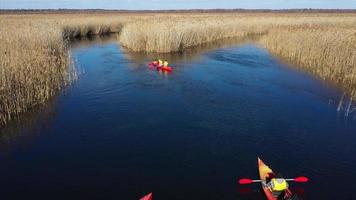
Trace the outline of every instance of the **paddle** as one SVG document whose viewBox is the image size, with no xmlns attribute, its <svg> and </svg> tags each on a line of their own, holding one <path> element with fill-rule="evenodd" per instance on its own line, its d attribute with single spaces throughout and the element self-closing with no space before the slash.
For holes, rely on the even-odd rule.
<svg viewBox="0 0 356 200">
<path fill-rule="evenodd" d="M 239 184 L 242 184 L 240 185 L 255 183 L 262 182 L 262 180 L 254 180 L 246 178 L 243 178 L 239 180 Z M 306 177 L 302 176 L 298 177 L 297 177 L 293 179 L 284 179 L 287 181 L 292 181 L 302 183 L 307 182 L 310 180 Z"/>
</svg>

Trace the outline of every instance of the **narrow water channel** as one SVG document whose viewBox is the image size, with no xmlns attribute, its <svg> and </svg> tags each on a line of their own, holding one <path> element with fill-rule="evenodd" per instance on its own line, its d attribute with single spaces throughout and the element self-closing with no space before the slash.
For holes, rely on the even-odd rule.
<svg viewBox="0 0 356 200">
<path fill-rule="evenodd" d="M 200 49 L 178 55 L 167 56 L 175 72 L 167 74 L 148 69 L 147 63 L 156 56 L 143 54 L 132 54 L 125 51 L 115 41 L 86 43 L 73 48 L 72 56 L 79 70 L 79 78 L 70 89 L 61 94 L 49 107 L 31 117 L 30 121 L 20 125 L 10 125 L 0 131 L 0 189 L 1 199 L 108 199 L 135 200 L 149 192 L 154 192 L 155 200 L 209 199 L 214 200 L 255 199 L 265 199 L 258 185 L 243 187 L 238 185 L 238 177 L 258 178 L 257 161 L 258 155 L 276 171 L 287 177 L 308 176 L 311 181 L 306 184 L 291 184 L 291 188 L 304 199 L 356 199 L 353 189 L 356 178 L 356 120 L 337 113 L 337 102 L 342 95 L 340 91 L 318 80 L 283 63 L 265 50 L 249 42 L 215 48 Z"/>
</svg>

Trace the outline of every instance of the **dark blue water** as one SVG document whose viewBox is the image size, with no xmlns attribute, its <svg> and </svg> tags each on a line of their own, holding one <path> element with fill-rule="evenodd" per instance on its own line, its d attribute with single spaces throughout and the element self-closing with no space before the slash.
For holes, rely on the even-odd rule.
<svg viewBox="0 0 356 200">
<path fill-rule="evenodd" d="M 252 199 L 266 199 L 257 186 L 240 187 L 237 182 L 239 177 L 258 178 L 257 167 L 258 155 L 276 171 L 280 172 L 287 177 L 302 175 L 308 176 L 311 180 L 308 184 L 291 184 L 292 188 L 304 199 L 356 199 L 356 195 L 353 190 L 356 178 L 356 121 L 337 112 L 337 103 L 341 95 L 339 91 L 306 74 L 299 72 L 284 64 L 265 50 L 249 43 L 166 57 L 173 61 L 174 73 L 164 74 L 148 69 L 146 65 L 153 55 L 132 54 L 125 52 L 115 43 L 94 43 L 88 46 L 75 48 L 72 53 L 80 72 L 79 78 L 72 88 L 60 95 L 48 109 L 37 114 L 31 122 L 3 129 L 0 138 L 0 199 L 120 199 L 134 200 L 152 191 L 156 200 L 210 199 L 215 200 Z"/>
</svg>

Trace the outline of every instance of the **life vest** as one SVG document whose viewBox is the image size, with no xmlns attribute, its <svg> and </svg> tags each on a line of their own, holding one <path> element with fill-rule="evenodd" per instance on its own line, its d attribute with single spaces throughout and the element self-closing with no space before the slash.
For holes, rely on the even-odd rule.
<svg viewBox="0 0 356 200">
<path fill-rule="evenodd" d="M 283 191 L 287 189 L 288 188 L 288 184 L 286 180 L 282 178 L 273 178 L 271 181 L 271 189 L 274 191 Z"/>
<path fill-rule="evenodd" d="M 168 66 L 168 62 L 166 61 L 164 61 L 163 66 L 166 67 Z"/>
<path fill-rule="evenodd" d="M 159 60 L 158 63 L 159 66 L 162 66 L 162 60 Z"/>
</svg>

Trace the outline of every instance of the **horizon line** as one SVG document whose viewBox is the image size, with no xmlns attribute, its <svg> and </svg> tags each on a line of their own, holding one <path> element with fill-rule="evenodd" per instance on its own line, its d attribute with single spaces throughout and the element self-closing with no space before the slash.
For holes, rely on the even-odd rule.
<svg viewBox="0 0 356 200">
<path fill-rule="evenodd" d="M 306 8 L 280 8 L 276 9 L 264 8 L 259 8 L 253 9 L 247 8 L 231 8 L 227 9 L 223 8 L 205 8 L 183 9 L 117 9 L 95 8 L 4 8 L 0 8 L 0 11 L 57 11 L 61 10 L 68 11 L 125 11 L 132 12 L 153 11 L 323 11 L 321 10 L 330 11 L 338 11 L 336 10 L 345 11 L 356 11 L 356 8 L 310 8 L 304 7 Z"/>
</svg>

